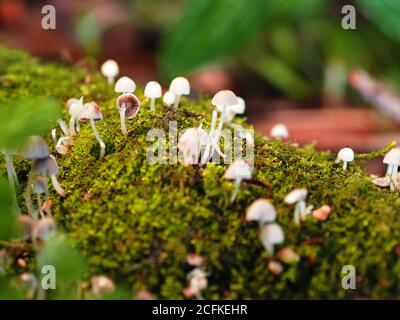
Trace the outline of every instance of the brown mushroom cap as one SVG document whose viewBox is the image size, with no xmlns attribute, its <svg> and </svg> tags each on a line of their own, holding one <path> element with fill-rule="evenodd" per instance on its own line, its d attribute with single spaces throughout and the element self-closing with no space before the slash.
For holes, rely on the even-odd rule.
<svg viewBox="0 0 400 320">
<path fill-rule="evenodd" d="M 59 171 L 59 169 L 56 161 L 54 157 L 55 156 L 49 155 L 47 158 L 43 159 L 35 160 L 33 164 L 33 171 L 43 176 L 54 176 L 58 175 Z"/>
<path fill-rule="evenodd" d="M 136 116 L 138 113 L 140 109 L 140 101 L 134 94 L 128 93 L 127 94 L 123 94 L 118 97 L 117 100 L 117 105 L 120 110 L 121 108 L 123 103 L 125 103 L 126 110 L 125 113 L 125 118 L 130 119 Z"/>
</svg>

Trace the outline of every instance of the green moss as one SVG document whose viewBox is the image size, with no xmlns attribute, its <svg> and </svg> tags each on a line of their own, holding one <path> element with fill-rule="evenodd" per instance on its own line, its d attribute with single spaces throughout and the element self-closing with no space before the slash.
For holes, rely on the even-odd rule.
<svg viewBox="0 0 400 320">
<path fill-rule="evenodd" d="M 185 167 L 179 164 L 173 165 L 149 164 L 146 159 L 147 148 L 153 143 L 146 141 L 146 134 L 152 128 L 168 129 L 168 120 L 176 120 L 180 129 L 199 125 L 200 119 L 208 128 L 211 109 L 210 102 L 201 98 L 199 102 L 184 100 L 178 111 L 157 105 L 157 112 L 149 112 L 140 89 L 138 95 L 144 104 L 137 118 L 126 123 L 130 133 L 126 137 L 121 134 L 113 89 L 93 68 L 72 67 L 56 64 L 40 64 L 34 59 L 20 52 L 1 48 L 0 53 L 0 101 L 12 97 L 36 95 L 52 97 L 63 103 L 69 98 L 85 95 L 86 102 L 93 99 L 101 105 L 105 120 L 97 126 L 107 146 L 106 157 L 99 161 L 99 147 L 89 127 L 85 124 L 74 142 L 74 147 L 67 157 L 56 156 L 61 169 L 60 181 L 68 193 L 64 200 L 52 194 L 56 219 L 83 254 L 88 264 L 88 275 L 106 273 L 118 282 L 135 290 L 146 288 L 160 298 L 183 298 L 182 291 L 186 284 L 186 275 L 190 268 L 185 262 L 186 253 L 195 252 L 206 257 L 206 270 L 210 273 L 209 286 L 204 293 L 205 298 L 253 299 L 274 298 L 342 298 L 371 297 L 378 298 L 397 297 L 399 292 L 400 262 L 394 251 L 400 240 L 400 201 L 398 193 L 380 189 L 372 183 L 362 167 L 367 158 L 381 156 L 385 150 L 371 155 L 363 155 L 344 172 L 339 165 L 334 163 L 335 156 L 328 152 L 316 152 L 312 145 L 303 148 L 270 140 L 257 133 L 255 141 L 255 178 L 269 185 L 274 193 L 255 185 L 244 183 L 234 204 L 230 204 L 229 199 L 233 186 L 231 182 L 221 179 L 227 166 L 210 164 L 205 168 Z M 273 276 L 266 267 L 271 258 L 263 249 L 258 237 L 258 225 L 245 221 L 245 208 L 258 197 L 269 197 L 278 210 L 278 220 L 287 236 L 283 247 L 290 246 L 302 256 L 298 263 L 287 265 L 280 276 Z M 317 207 L 327 203 L 334 209 L 326 222 L 318 222 L 310 217 L 299 226 L 293 224 L 292 207 L 283 203 L 284 196 L 294 188 L 305 187 L 309 190 L 309 202 Z M 344 291 L 341 286 L 342 267 L 348 264 L 355 265 L 359 281 L 356 290 Z M 24 179 L 29 169 L 29 163 L 18 158 L 16 162 L 20 179 Z"/>
</svg>

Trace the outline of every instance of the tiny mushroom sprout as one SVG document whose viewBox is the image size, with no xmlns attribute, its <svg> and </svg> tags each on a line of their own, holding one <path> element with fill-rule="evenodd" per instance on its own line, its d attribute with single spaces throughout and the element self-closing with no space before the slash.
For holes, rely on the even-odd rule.
<svg viewBox="0 0 400 320">
<path fill-rule="evenodd" d="M 284 199 L 285 203 L 290 204 L 295 204 L 294 215 L 294 220 L 296 224 L 300 224 L 300 219 L 304 220 L 307 215 L 310 214 L 313 207 L 311 206 L 306 207 L 306 200 L 308 192 L 306 188 L 303 188 L 299 189 L 295 189 L 288 194 L 286 196 Z"/>
<path fill-rule="evenodd" d="M 400 148 L 397 147 L 392 149 L 386 154 L 384 158 L 383 163 L 387 164 L 387 169 L 386 176 L 390 181 L 390 188 L 392 191 L 397 189 L 398 188 L 397 175 L 398 171 L 398 167 L 400 164 Z"/>
<path fill-rule="evenodd" d="M 285 124 L 280 123 L 275 125 L 271 128 L 270 134 L 274 139 L 281 140 L 287 139 L 289 137 L 289 133 L 288 129 Z"/>
<path fill-rule="evenodd" d="M 190 93 L 190 84 L 188 80 L 184 77 L 178 77 L 174 79 L 173 79 L 170 85 L 169 91 L 175 94 L 175 108 L 178 108 L 181 96 L 184 95 L 189 95 Z"/>
<path fill-rule="evenodd" d="M 224 175 L 224 178 L 235 181 L 235 186 L 230 200 L 231 200 L 232 203 L 234 201 L 239 190 L 240 186 L 242 180 L 247 180 L 251 179 L 252 175 L 252 170 L 250 166 L 243 160 L 236 160 L 229 166 Z"/>
<path fill-rule="evenodd" d="M 268 200 L 264 199 L 258 199 L 252 203 L 247 209 L 246 214 L 246 220 L 249 221 L 258 221 L 261 225 L 265 223 L 275 222 L 277 216 L 275 208 Z"/>
<path fill-rule="evenodd" d="M 50 176 L 54 188 L 60 196 L 65 196 L 65 192 L 62 188 L 60 184 L 57 179 L 57 175 L 59 174 L 59 168 L 56 161 L 55 157 L 51 155 L 44 159 L 35 160 L 33 164 L 33 171 L 42 176 Z"/>
<path fill-rule="evenodd" d="M 101 151 L 100 154 L 100 158 L 103 158 L 105 154 L 105 148 L 106 148 L 105 144 L 102 140 L 97 130 L 95 122 L 97 121 L 101 121 L 103 120 L 103 116 L 101 112 L 100 108 L 95 102 L 91 102 L 85 104 L 81 113 L 80 114 L 80 121 L 89 121 L 91 125 L 93 131 L 96 138 L 99 143 Z"/>
<path fill-rule="evenodd" d="M 150 106 L 150 110 L 153 111 L 155 110 L 155 100 L 158 98 L 162 97 L 162 90 L 161 86 L 158 82 L 154 81 L 151 81 L 147 83 L 145 87 L 144 94 L 145 97 L 150 99 L 151 102 Z"/>
<path fill-rule="evenodd" d="M 114 83 L 115 79 L 115 78 L 119 73 L 119 67 L 117 62 L 111 59 L 104 62 L 101 67 L 101 71 L 103 75 L 107 78 L 109 84 L 110 84 Z"/>
<path fill-rule="evenodd" d="M 82 97 L 78 100 L 79 99 L 75 99 L 70 103 L 69 110 L 70 115 L 69 128 L 69 133 L 71 137 L 75 136 L 77 131 L 79 131 L 79 116 L 83 109 L 83 97 Z M 68 100 L 69 101 L 72 99 Z"/>
<path fill-rule="evenodd" d="M 49 201 L 48 192 L 48 187 L 46 179 L 42 177 L 37 177 L 34 182 L 34 192 L 37 195 L 38 209 L 39 212 L 41 217 L 45 217 L 42 209 L 41 198 L 40 194 L 45 194 L 46 200 L 45 198 L 46 204 L 46 209 L 49 210 L 49 204 L 48 206 Z"/>
<path fill-rule="evenodd" d="M 281 226 L 276 223 L 272 223 L 270 224 L 265 224 L 262 228 L 260 234 L 260 239 L 264 247 L 271 256 L 274 254 L 274 246 L 283 243 L 285 238 Z"/>
<path fill-rule="evenodd" d="M 188 297 L 195 296 L 197 299 L 202 300 L 203 298 L 201 294 L 201 291 L 208 287 L 207 273 L 203 271 L 203 270 L 199 268 L 194 268 L 187 276 L 188 284 L 189 284 L 187 289 L 185 291 L 185 295 Z"/>
<path fill-rule="evenodd" d="M 203 129 L 199 126 L 200 127 L 187 129 L 184 133 L 180 138 L 177 146 L 181 153 L 183 158 L 182 161 L 185 166 L 198 164 L 200 161 L 200 157 L 204 148 L 207 144 L 209 139 L 208 133 Z"/>
<path fill-rule="evenodd" d="M 93 276 L 91 279 L 91 288 L 92 294 L 96 297 L 100 297 L 101 295 L 113 292 L 115 290 L 115 286 L 113 281 L 108 277 L 104 275 L 99 275 L 101 276 Z"/>
<path fill-rule="evenodd" d="M 72 142 L 70 137 L 66 137 L 62 136 L 64 137 L 59 138 L 55 146 L 55 148 L 59 154 L 64 155 L 65 155 L 68 153 L 69 147 L 70 146 Z"/>
<path fill-rule="evenodd" d="M 351 148 L 345 147 L 346 148 L 342 148 L 338 153 L 336 162 L 337 161 L 338 162 L 343 161 L 343 170 L 347 171 L 347 166 L 348 162 L 350 162 L 354 160 L 354 152 Z"/>
<path fill-rule="evenodd" d="M 169 91 L 165 92 L 165 93 L 163 97 L 163 103 L 167 106 L 169 107 L 175 103 L 176 96 L 175 95 L 175 94 L 170 91 Z"/>
<path fill-rule="evenodd" d="M 121 128 L 122 133 L 125 135 L 128 133 L 126 129 L 125 120 L 126 118 L 130 119 L 136 116 L 139 111 L 140 107 L 140 101 L 133 93 L 136 89 L 136 85 L 134 81 L 127 77 L 121 77 L 117 82 L 115 86 L 115 91 L 122 94 L 117 98 L 117 105 L 119 109 L 120 114 Z"/>
</svg>

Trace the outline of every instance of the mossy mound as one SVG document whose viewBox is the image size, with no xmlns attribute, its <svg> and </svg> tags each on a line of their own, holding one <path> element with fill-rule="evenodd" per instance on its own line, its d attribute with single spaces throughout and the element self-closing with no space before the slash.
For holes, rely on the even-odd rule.
<svg viewBox="0 0 400 320">
<path fill-rule="evenodd" d="M 56 64 L 39 64 L 36 60 L 21 52 L 2 48 L 0 52 L 0 101 L 8 98 L 32 95 L 54 97 L 62 104 L 69 98 L 84 95 L 86 101 L 95 100 L 102 108 L 105 120 L 97 124 L 99 131 L 107 146 L 105 159 L 98 160 L 99 147 L 88 125 L 83 126 L 68 156 L 56 155 L 61 171 L 60 180 L 68 195 L 63 199 L 53 193 L 55 217 L 83 254 L 88 264 L 88 275 L 109 274 L 117 283 L 133 290 L 148 289 L 158 298 L 184 298 L 182 293 L 190 267 L 186 263 L 186 254 L 193 252 L 206 256 L 205 268 L 209 275 L 209 286 L 204 292 L 204 298 L 251 299 L 280 298 L 356 298 L 361 297 L 394 298 L 399 296 L 400 265 L 397 248 L 400 240 L 400 200 L 397 192 L 378 189 L 363 169 L 364 161 L 360 159 L 349 165 L 349 170 L 345 172 L 334 161 L 336 156 L 328 152 L 316 152 L 311 145 L 303 148 L 287 143 L 271 141 L 261 135 L 256 135 L 254 178 L 269 185 L 272 192 L 256 185 L 243 184 L 235 202 L 231 205 L 229 200 L 233 187 L 232 182 L 222 179 L 227 166 L 211 164 L 204 168 L 185 167 L 180 164 L 163 165 L 147 163 L 146 154 L 151 142 L 146 141 L 146 133 L 153 128 L 168 130 L 168 121 L 177 120 L 179 130 L 200 125 L 200 121 L 208 128 L 212 108 L 208 100 L 192 101 L 184 100 L 178 111 L 157 105 L 157 111 L 150 112 L 140 89 L 137 94 L 144 104 L 138 116 L 127 124 L 129 136 L 121 135 L 113 88 L 88 63 L 73 67 Z M 284 266 L 284 270 L 278 277 L 269 272 L 267 266 L 271 258 L 260 243 L 258 224 L 245 222 L 245 208 L 259 197 L 268 197 L 278 210 L 278 221 L 285 233 L 285 243 L 278 248 L 291 247 L 302 257 L 299 262 Z M 327 204 L 334 210 L 327 221 L 319 222 L 310 217 L 299 225 L 293 224 L 292 207 L 283 203 L 284 196 L 293 188 L 306 187 L 309 191 L 308 202 L 316 207 Z M 353 265 L 357 272 L 357 290 L 343 290 L 341 284 L 342 277 L 341 270 L 344 265 Z M 29 171 L 29 162 L 16 158 L 19 176 L 22 181 Z"/>
</svg>

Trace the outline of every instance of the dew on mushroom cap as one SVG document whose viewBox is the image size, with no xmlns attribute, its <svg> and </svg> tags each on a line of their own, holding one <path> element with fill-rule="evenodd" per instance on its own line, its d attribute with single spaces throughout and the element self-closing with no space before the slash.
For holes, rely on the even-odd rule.
<svg viewBox="0 0 400 320">
<path fill-rule="evenodd" d="M 57 175 L 59 174 L 59 169 L 55 158 L 51 155 L 50 154 L 47 158 L 43 159 L 35 160 L 33 164 L 33 171 L 37 173 L 42 176 L 50 176 L 53 185 L 58 194 L 62 195 L 60 196 L 65 196 L 65 192 L 61 187 L 57 179 Z"/>
<path fill-rule="evenodd" d="M 345 147 L 346 148 L 342 148 L 338 153 L 337 157 L 338 161 L 343 161 L 343 170 L 347 170 L 347 166 L 348 162 L 350 162 L 354 160 L 354 152 L 351 148 Z"/>
<path fill-rule="evenodd" d="M 224 178 L 235 181 L 235 185 L 234 190 L 231 197 L 231 202 L 233 202 L 234 201 L 239 190 L 240 185 L 242 180 L 244 180 L 251 179 L 252 175 L 252 171 L 249 165 L 243 160 L 236 160 L 229 166 L 224 175 Z"/>
<path fill-rule="evenodd" d="M 122 77 L 116 82 L 115 87 L 115 92 L 120 93 L 133 93 L 136 89 L 136 85 L 134 81 L 128 77 L 124 76 L 125 77 Z"/>
<path fill-rule="evenodd" d="M 151 81 L 147 83 L 145 87 L 144 94 L 145 97 L 151 99 L 150 110 L 153 111 L 155 110 L 155 101 L 156 99 L 161 97 L 162 95 L 162 90 L 161 86 L 158 82 L 154 81 Z"/>
<path fill-rule="evenodd" d="M 263 245 L 270 255 L 274 255 L 274 245 L 280 244 L 284 242 L 285 237 L 282 229 L 279 224 L 274 223 L 270 223 L 272 224 L 267 224 L 262 227 L 260 234 L 260 238 Z"/>
<path fill-rule="evenodd" d="M 119 68 L 118 64 L 115 60 L 109 59 L 102 64 L 101 69 L 102 74 L 107 78 L 109 84 L 115 83 L 114 82 L 115 78 L 118 74 L 119 72 Z"/>
<path fill-rule="evenodd" d="M 246 214 L 246 220 L 249 221 L 257 221 L 261 223 L 259 224 L 276 221 L 276 216 L 277 216 L 275 208 L 268 200 L 264 199 L 258 199 L 252 203 L 247 209 Z"/>
<path fill-rule="evenodd" d="M 117 100 L 117 105 L 119 109 L 120 115 L 121 129 L 122 133 L 126 135 L 128 133 L 126 128 L 125 119 L 131 119 L 137 115 L 140 109 L 140 101 L 135 95 L 131 93 L 126 93 L 128 94 L 123 94 L 118 97 Z"/>
<path fill-rule="evenodd" d="M 400 164 L 400 148 L 398 147 L 390 150 L 385 156 L 383 162 L 384 163 L 388 165 L 386 175 L 390 180 L 390 187 L 392 191 L 397 189 L 398 187 L 397 177 L 398 167 Z"/>
<path fill-rule="evenodd" d="M 175 108 L 178 108 L 181 96 L 184 95 L 189 95 L 190 93 L 190 85 L 189 80 L 183 77 L 175 77 L 177 78 L 173 79 L 170 85 L 169 91 L 170 91 L 176 95 L 175 100 Z"/>
<path fill-rule="evenodd" d="M 287 139 L 289 137 L 289 133 L 287 128 L 285 124 L 280 123 L 275 125 L 271 128 L 270 134 L 271 136 L 272 137 L 279 140 L 283 139 Z"/>
<path fill-rule="evenodd" d="M 89 102 L 91 103 L 86 103 L 83 107 L 82 111 L 80 114 L 80 121 L 89 121 L 96 138 L 99 143 L 101 151 L 100 154 L 100 158 L 103 158 L 105 154 L 105 149 L 106 147 L 99 134 L 97 130 L 95 122 L 97 121 L 101 121 L 103 120 L 103 116 L 101 112 L 100 107 L 94 102 Z"/>
<path fill-rule="evenodd" d="M 202 152 L 203 148 L 207 145 L 209 137 L 208 133 L 200 127 L 194 128 L 187 129 L 184 133 L 180 138 L 177 145 L 178 149 L 182 152 L 183 160 L 183 165 L 193 165 L 199 163 L 199 158 Z"/>
<path fill-rule="evenodd" d="M 164 104 L 168 106 L 168 107 L 175 103 L 176 96 L 175 95 L 175 94 L 170 91 L 169 91 L 165 92 L 165 93 L 163 97 L 163 100 Z"/>
</svg>

